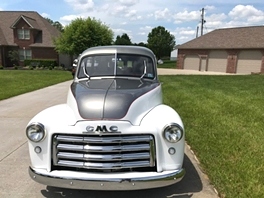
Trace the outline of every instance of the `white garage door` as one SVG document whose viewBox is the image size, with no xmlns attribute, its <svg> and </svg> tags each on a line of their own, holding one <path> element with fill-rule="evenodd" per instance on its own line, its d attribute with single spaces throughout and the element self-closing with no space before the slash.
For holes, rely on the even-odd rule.
<svg viewBox="0 0 264 198">
<path fill-rule="evenodd" d="M 260 51 L 256 50 L 243 50 L 245 51 L 241 51 L 238 56 L 237 68 L 237 72 L 235 73 L 240 73 L 249 74 L 252 72 L 260 72 L 261 70 L 262 54 Z"/>
<path fill-rule="evenodd" d="M 208 64 L 208 71 L 220 72 L 224 72 L 225 74 L 227 67 L 227 61 L 228 55 L 226 51 L 224 50 L 214 50 L 209 53 Z"/>
<path fill-rule="evenodd" d="M 199 70 L 200 66 L 200 59 L 198 55 L 187 55 L 184 60 L 184 69 L 193 70 Z"/>
</svg>

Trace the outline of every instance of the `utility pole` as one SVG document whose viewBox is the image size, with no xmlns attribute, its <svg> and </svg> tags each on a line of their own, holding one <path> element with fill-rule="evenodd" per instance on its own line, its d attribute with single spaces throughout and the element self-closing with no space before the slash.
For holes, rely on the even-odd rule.
<svg viewBox="0 0 264 198">
<path fill-rule="evenodd" d="M 201 37 L 203 34 L 204 24 L 206 21 L 204 19 L 204 10 L 206 9 L 202 8 L 201 13 L 202 11 L 201 18 Z"/>
</svg>

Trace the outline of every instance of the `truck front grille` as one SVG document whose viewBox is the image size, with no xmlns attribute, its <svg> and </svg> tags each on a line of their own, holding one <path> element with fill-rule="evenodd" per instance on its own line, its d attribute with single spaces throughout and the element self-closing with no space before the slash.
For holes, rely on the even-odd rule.
<svg viewBox="0 0 264 198">
<path fill-rule="evenodd" d="M 76 170 L 80 169 L 88 171 L 119 171 L 136 170 L 146 168 L 155 167 L 155 145 L 153 136 L 149 135 L 101 135 L 103 136 L 95 135 L 64 135 L 58 134 L 53 136 L 53 147 L 52 151 L 53 159 L 53 168 L 58 169 L 68 168 Z"/>
</svg>

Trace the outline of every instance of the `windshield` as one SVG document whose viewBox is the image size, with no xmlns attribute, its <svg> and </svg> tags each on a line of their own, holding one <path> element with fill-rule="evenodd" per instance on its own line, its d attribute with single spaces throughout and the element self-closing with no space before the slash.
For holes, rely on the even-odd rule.
<svg viewBox="0 0 264 198">
<path fill-rule="evenodd" d="M 79 67 L 78 78 L 106 76 L 126 76 L 144 78 L 154 79 L 155 77 L 154 68 L 154 64 L 151 58 L 146 56 L 130 54 L 97 54 L 95 55 L 90 55 L 82 58 Z"/>
</svg>

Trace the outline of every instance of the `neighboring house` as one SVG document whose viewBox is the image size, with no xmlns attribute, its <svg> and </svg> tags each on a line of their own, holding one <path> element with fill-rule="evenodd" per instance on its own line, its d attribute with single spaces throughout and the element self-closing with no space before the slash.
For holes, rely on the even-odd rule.
<svg viewBox="0 0 264 198">
<path fill-rule="evenodd" d="M 178 49 L 175 49 L 171 52 L 170 57 L 171 62 L 172 61 L 177 60 L 177 57 Z"/>
<path fill-rule="evenodd" d="M 205 71 L 209 71 L 233 73 L 240 73 L 244 74 L 257 73 L 264 73 L 264 26 L 253 26 L 249 27 L 230 28 L 222 29 L 218 29 L 183 44 L 178 47 L 177 68 L 182 69 Z"/>
<path fill-rule="evenodd" d="M 171 61 L 177 60 L 178 51 L 178 47 L 181 45 L 176 45 L 173 49 L 173 51 L 171 51 L 170 58 Z"/>
<path fill-rule="evenodd" d="M 13 50 L 18 51 L 19 55 L 19 65 L 24 65 L 24 59 L 49 59 L 56 60 L 58 64 L 60 63 L 59 58 L 59 54 L 55 51 L 55 47 L 53 43 L 53 39 L 59 36 L 60 32 L 54 27 L 44 18 L 36 12 L 32 11 L 0 11 L 0 65 L 7 67 L 8 66 L 12 66 L 12 63 L 8 57 L 8 53 Z"/>
</svg>

